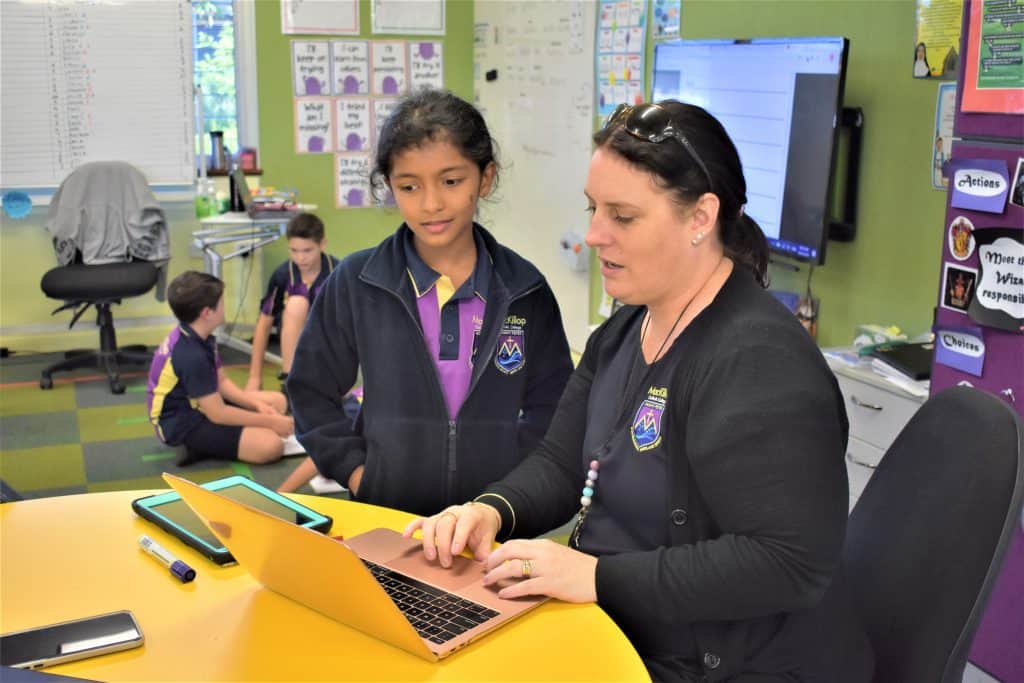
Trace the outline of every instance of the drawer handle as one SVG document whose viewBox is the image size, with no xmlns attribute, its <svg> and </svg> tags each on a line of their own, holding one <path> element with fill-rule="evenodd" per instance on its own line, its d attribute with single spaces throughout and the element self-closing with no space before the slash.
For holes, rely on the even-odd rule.
<svg viewBox="0 0 1024 683">
<path fill-rule="evenodd" d="M 876 411 L 882 411 L 884 408 L 880 405 L 865 402 L 859 399 L 854 395 L 851 394 L 851 401 L 856 405 L 860 407 Z"/>
<path fill-rule="evenodd" d="M 878 465 L 862 460 L 855 458 L 851 452 L 846 453 L 846 457 L 851 463 L 862 466 L 872 469 L 876 469 Z"/>
</svg>

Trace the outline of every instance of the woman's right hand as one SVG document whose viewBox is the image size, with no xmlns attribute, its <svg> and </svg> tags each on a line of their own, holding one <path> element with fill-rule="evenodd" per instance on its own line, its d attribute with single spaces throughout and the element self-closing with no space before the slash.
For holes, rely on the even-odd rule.
<svg viewBox="0 0 1024 683">
<path fill-rule="evenodd" d="M 469 547 L 477 560 L 482 561 L 488 557 L 500 527 L 500 513 L 492 506 L 482 503 L 470 503 L 451 507 L 434 516 L 414 520 L 403 531 L 404 538 L 410 538 L 417 529 L 422 529 L 422 541 L 424 555 L 429 562 L 437 558 L 445 569 L 451 566 L 453 557 Z"/>
</svg>

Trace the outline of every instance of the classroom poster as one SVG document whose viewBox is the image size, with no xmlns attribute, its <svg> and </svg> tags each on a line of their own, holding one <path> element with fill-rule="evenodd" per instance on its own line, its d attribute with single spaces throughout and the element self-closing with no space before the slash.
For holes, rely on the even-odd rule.
<svg viewBox="0 0 1024 683">
<path fill-rule="evenodd" d="M 334 101 L 336 106 L 335 117 L 335 127 L 337 134 L 335 149 L 340 152 L 372 152 L 375 140 L 371 136 L 371 115 L 370 100 L 366 98 L 339 98 Z"/>
<path fill-rule="evenodd" d="M 445 35 L 445 0 L 371 0 L 372 30 L 373 34 L 406 34 L 429 35 Z"/>
<path fill-rule="evenodd" d="M 945 80 L 956 80 L 959 63 L 958 51 L 960 43 L 963 0 L 916 0 L 916 29 L 914 51 L 907 54 L 912 55 L 913 78 L 941 78 Z"/>
<path fill-rule="evenodd" d="M 372 94 L 380 96 L 394 96 L 406 94 L 408 85 L 408 69 L 406 45 L 404 41 L 374 41 L 371 45 Z"/>
<path fill-rule="evenodd" d="M 977 1 L 971 3 L 963 94 L 961 108 L 965 112 L 1017 114 L 1024 113 L 1024 26 L 1024 11 L 1020 11 L 1020 5 Z"/>
<path fill-rule="evenodd" d="M 1004 227 L 996 227 L 976 230 L 974 235 L 978 245 L 980 272 L 976 295 L 969 303 L 968 312 L 971 319 L 983 325 L 997 328 L 1024 335 L 1024 229 Z"/>
<path fill-rule="evenodd" d="M 655 39 L 672 38 L 678 38 L 680 34 L 681 0 L 653 0 L 653 9 L 654 35 Z"/>
<path fill-rule="evenodd" d="M 951 154 L 951 150 L 956 109 L 956 83 L 940 83 L 938 89 L 931 155 L 931 182 L 934 189 L 943 190 L 947 189 L 949 172 L 948 165 Z"/>
<path fill-rule="evenodd" d="M 373 112 L 374 134 L 374 145 L 379 140 L 380 132 L 387 118 L 396 107 L 398 100 L 394 98 L 387 98 L 379 99 L 375 98 L 372 102 Z"/>
<path fill-rule="evenodd" d="M 359 0 L 280 0 L 282 34 L 342 34 L 357 35 L 359 31 Z"/>
<path fill-rule="evenodd" d="M 339 153 L 335 155 L 336 197 L 336 208 L 363 208 L 371 206 L 372 200 L 370 181 L 370 156 L 366 154 Z"/>
<path fill-rule="evenodd" d="M 368 41 L 342 40 L 330 42 L 332 92 L 336 95 L 368 95 L 370 90 L 369 67 L 369 46 Z"/>
<path fill-rule="evenodd" d="M 308 41 L 294 40 L 292 44 L 292 52 L 294 92 L 295 96 L 316 96 L 329 94 L 330 62 L 330 49 L 327 41 Z"/>
<path fill-rule="evenodd" d="M 333 115 L 331 98 L 295 98 L 295 133 L 296 153 L 321 153 L 330 152 L 334 150 Z"/>
<path fill-rule="evenodd" d="M 444 88 L 442 42 L 428 41 L 419 42 L 413 41 L 408 44 L 408 56 L 410 89 L 414 90 L 423 87 L 429 87 L 439 89 Z"/>
<path fill-rule="evenodd" d="M 596 32 L 595 68 L 597 84 L 597 111 L 602 117 L 609 114 L 621 103 L 638 104 L 643 102 L 644 57 L 647 15 L 647 0 L 600 0 Z"/>
</svg>

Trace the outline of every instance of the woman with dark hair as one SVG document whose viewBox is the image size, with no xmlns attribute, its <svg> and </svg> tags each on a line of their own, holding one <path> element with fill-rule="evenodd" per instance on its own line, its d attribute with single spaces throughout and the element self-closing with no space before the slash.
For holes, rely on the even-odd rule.
<svg viewBox="0 0 1024 683">
<path fill-rule="evenodd" d="M 533 450 L 545 433 L 573 365 L 555 297 L 537 268 L 498 242 L 474 220 L 479 200 L 489 195 L 498 175 L 493 142 L 480 111 L 450 92 L 427 89 L 405 97 L 387 119 L 379 135 L 373 180 L 391 191 L 404 222 L 378 246 L 349 255 L 336 268 L 313 305 L 298 344 L 287 383 L 298 436 L 320 473 L 348 487 L 356 500 L 422 513 L 464 500 L 508 472 Z M 345 399 L 359 372 L 362 377 L 363 400 L 355 423 L 345 411 Z"/>
<path fill-rule="evenodd" d="M 746 187 L 737 150 L 719 122 L 700 107 L 670 101 L 619 108 L 597 134 L 585 192 L 592 221 L 585 241 L 596 251 L 608 294 L 627 303 L 592 335 L 540 447 L 522 464 L 471 502 L 409 524 L 407 535 L 422 527 L 424 555 L 449 567 L 451 555 L 469 547 L 486 566 L 485 584 L 498 584 L 502 598 L 541 594 L 572 602 L 598 602 L 630 638 L 654 678 L 661 680 L 867 681 L 873 668 L 870 648 L 850 602 L 840 562 L 849 500 L 844 458 L 848 427 L 842 396 L 820 352 L 792 314 L 766 291 L 767 242 L 745 210 Z M 564 523 L 576 512 L 568 547 L 544 540 L 511 540 L 492 552 L 494 538 L 529 538 Z"/>
</svg>

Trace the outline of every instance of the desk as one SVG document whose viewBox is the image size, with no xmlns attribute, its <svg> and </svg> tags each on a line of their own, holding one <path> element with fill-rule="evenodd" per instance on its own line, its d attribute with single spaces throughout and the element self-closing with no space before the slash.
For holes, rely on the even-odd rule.
<svg viewBox="0 0 1024 683">
<path fill-rule="evenodd" d="M 896 437 L 925 400 L 925 396 L 913 394 L 888 381 L 871 370 L 869 358 L 853 366 L 827 354 L 826 359 L 836 377 L 844 398 L 850 426 L 846 460 L 849 483 L 849 507 L 851 511 L 884 455 Z M 856 353 L 849 349 L 835 349 L 841 351 Z"/>
<path fill-rule="evenodd" d="M 37 499 L 0 505 L 0 596 L 0 630 L 6 632 L 124 608 L 133 611 L 145 635 L 142 648 L 47 668 L 48 672 L 109 681 L 348 680 L 647 680 L 642 662 L 616 625 L 596 606 L 548 602 L 436 665 L 428 663 L 358 632 L 261 587 L 239 566 L 220 568 L 150 524 L 136 517 L 129 506 L 132 499 L 152 493 L 127 491 Z M 401 529 L 412 515 L 353 502 L 309 496 L 294 498 L 333 517 L 332 535 L 352 536 L 378 525 Z M 196 581 L 179 584 L 159 563 L 138 549 L 137 538 L 146 532 L 198 571 Z"/>
</svg>

